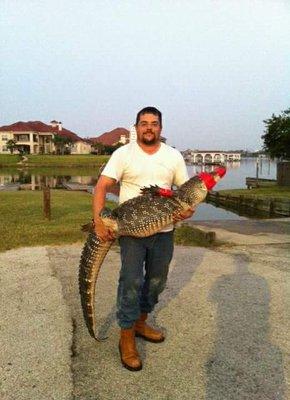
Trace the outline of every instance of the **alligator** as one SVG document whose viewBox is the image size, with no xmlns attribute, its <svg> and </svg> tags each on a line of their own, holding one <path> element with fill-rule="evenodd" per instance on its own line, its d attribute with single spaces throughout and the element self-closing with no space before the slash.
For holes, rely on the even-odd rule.
<svg viewBox="0 0 290 400">
<path fill-rule="evenodd" d="M 157 186 L 146 187 L 141 189 L 141 194 L 123 203 L 111 211 L 107 209 L 103 210 L 100 215 L 104 224 L 112 229 L 116 237 L 121 236 L 146 237 L 155 234 L 165 227 L 173 223 L 175 213 L 195 207 L 204 200 L 209 190 L 224 176 L 226 169 L 222 167 L 218 167 L 211 173 L 202 172 L 187 181 L 176 190 L 164 189 Z M 106 255 L 114 241 L 101 241 L 96 235 L 94 231 L 94 223 L 86 225 L 86 230 L 90 230 L 81 255 L 79 270 L 79 288 L 84 319 L 90 335 L 96 340 L 101 341 L 97 334 L 96 327 L 95 296 L 96 283 L 100 269 Z"/>
</svg>

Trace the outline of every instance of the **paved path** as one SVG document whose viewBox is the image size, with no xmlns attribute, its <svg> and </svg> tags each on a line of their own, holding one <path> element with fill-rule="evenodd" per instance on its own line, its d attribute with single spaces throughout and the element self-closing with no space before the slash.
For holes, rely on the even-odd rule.
<svg viewBox="0 0 290 400">
<path fill-rule="evenodd" d="M 144 363 L 143 371 L 135 373 L 129 372 L 120 365 L 118 350 L 118 328 L 115 321 L 115 296 L 119 264 L 118 247 L 109 252 L 101 271 L 97 286 L 96 304 L 100 334 L 109 338 L 103 343 L 96 343 L 88 334 L 82 318 L 77 287 L 77 271 L 81 245 L 13 250 L 0 254 L 1 292 L 5 306 L 1 311 L 1 336 L 4 340 L 0 358 L 1 374 L 0 397 L 6 400 L 55 399 L 101 399 L 158 399 L 177 400 L 181 399 L 212 400 L 290 400 L 290 348 L 289 335 L 290 327 L 289 302 L 290 238 L 289 233 L 283 232 L 280 242 L 275 241 L 282 232 L 266 232 L 260 227 L 259 233 L 234 232 L 235 238 L 221 247 L 210 249 L 177 246 L 167 286 L 152 320 L 154 324 L 164 329 L 168 338 L 161 344 L 151 344 L 138 339 L 137 344 Z M 217 228 L 217 238 L 225 240 L 230 231 L 225 226 Z"/>
</svg>

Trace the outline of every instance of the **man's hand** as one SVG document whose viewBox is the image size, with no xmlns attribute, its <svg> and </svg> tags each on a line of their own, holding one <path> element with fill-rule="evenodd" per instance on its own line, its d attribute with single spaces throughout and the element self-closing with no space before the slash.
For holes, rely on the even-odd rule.
<svg viewBox="0 0 290 400">
<path fill-rule="evenodd" d="M 188 209 L 183 211 L 176 212 L 173 216 L 173 220 L 175 223 L 179 221 L 181 221 L 188 218 L 192 217 L 195 211 L 195 209 L 196 208 L 192 207 Z"/>
<path fill-rule="evenodd" d="M 116 237 L 114 233 L 110 228 L 106 227 L 102 220 L 101 219 L 97 219 L 94 223 L 94 227 L 95 233 L 100 240 L 102 242 L 115 240 Z"/>
</svg>

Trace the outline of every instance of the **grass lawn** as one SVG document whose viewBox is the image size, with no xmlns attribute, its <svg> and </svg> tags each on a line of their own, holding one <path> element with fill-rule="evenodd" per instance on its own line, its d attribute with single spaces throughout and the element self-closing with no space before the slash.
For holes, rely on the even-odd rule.
<svg viewBox="0 0 290 400">
<path fill-rule="evenodd" d="M 225 195 L 238 196 L 243 195 L 247 197 L 259 197 L 266 198 L 270 197 L 271 198 L 283 198 L 290 199 L 290 187 L 288 186 L 271 186 L 267 187 L 260 188 L 246 189 L 240 189 L 224 190 L 220 190 L 219 193 L 223 195 Z"/>
<path fill-rule="evenodd" d="M 92 215 L 91 209 L 92 197 L 88 193 L 67 191 L 63 190 L 51 190 L 51 211 L 52 217 L 50 221 L 46 220 L 43 216 L 42 191 L 30 191 L 4 192 L 0 193 L 0 220 L 1 232 L 0 251 L 3 251 L 14 248 L 27 246 L 48 245 L 56 245 L 64 243 L 73 243 L 79 241 L 85 241 L 86 237 L 85 233 L 81 232 L 81 225 L 89 222 Z"/>
<path fill-rule="evenodd" d="M 80 167 L 84 166 L 95 165 L 100 165 L 108 160 L 109 156 L 100 156 L 88 154 L 89 155 L 63 155 L 65 156 L 59 155 L 27 155 L 29 165 L 38 166 L 65 166 L 72 165 Z"/>
<path fill-rule="evenodd" d="M 19 247 L 39 246 L 48 245 L 58 245 L 85 241 L 88 234 L 81 232 L 81 226 L 87 223 L 91 220 L 92 214 L 91 210 L 92 198 L 89 194 L 82 192 L 77 192 L 62 190 L 51 190 L 51 220 L 49 221 L 43 217 L 43 196 L 42 191 L 32 191 L 0 192 L 0 227 L 1 232 L 0 251 L 4 251 Z M 190 233 L 186 227 L 179 227 L 175 233 L 175 240 L 176 244 L 193 245 L 199 244 L 190 237 Z M 115 204 L 108 202 L 108 207 L 115 207 Z"/>
<path fill-rule="evenodd" d="M 17 163 L 17 162 L 21 161 L 21 157 L 18 155 L 4 154 L 0 154 L 0 168 L 2 165 L 5 166 L 16 165 Z"/>
<path fill-rule="evenodd" d="M 63 155 L 65 156 L 57 155 L 25 155 L 28 159 L 27 165 L 34 167 L 56 167 L 69 166 L 84 167 L 101 165 L 109 159 L 109 156 L 100 156 L 89 154 L 87 155 Z M 0 155 L 0 166 L 9 166 L 15 164 L 21 160 L 21 157 L 17 155 Z"/>
</svg>

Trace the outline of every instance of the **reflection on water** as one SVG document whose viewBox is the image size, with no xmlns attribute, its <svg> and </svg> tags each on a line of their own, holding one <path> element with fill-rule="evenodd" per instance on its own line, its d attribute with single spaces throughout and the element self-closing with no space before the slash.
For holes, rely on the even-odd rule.
<svg viewBox="0 0 290 400">
<path fill-rule="evenodd" d="M 62 168 L 30 169 L 8 169 L 0 169 L 0 185 L 11 184 L 20 185 L 20 189 L 25 190 L 39 190 L 42 184 L 48 185 L 52 188 L 63 188 L 63 184 L 70 183 L 76 183 L 92 187 L 95 185 L 98 177 L 98 169 L 72 168 Z M 247 177 L 256 177 L 257 162 L 253 157 L 247 159 L 243 159 L 239 162 L 227 163 L 227 173 L 223 179 L 217 184 L 217 190 L 230 189 L 246 188 L 245 181 Z M 200 220 L 234 219 L 238 220 L 246 218 L 221 208 L 217 208 L 209 204 L 201 204 L 197 209 L 193 219 Z M 276 179 L 276 162 L 265 159 L 259 159 L 259 178 Z M 206 166 L 198 165 L 188 165 L 188 170 L 189 176 L 193 176 L 202 171 L 212 172 L 215 166 L 211 165 Z"/>
<path fill-rule="evenodd" d="M 229 211 L 222 208 L 219 208 L 213 205 L 205 203 L 202 203 L 197 207 L 195 212 L 191 220 L 194 221 L 216 220 L 245 220 L 248 218 L 247 217 L 235 214 L 234 212 Z"/>
<path fill-rule="evenodd" d="M 19 184 L 21 190 L 36 190 L 40 189 L 43 184 L 48 185 L 52 188 L 63 188 L 63 183 L 77 183 L 81 185 L 94 186 L 96 183 L 98 174 L 95 170 L 91 172 L 96 176 L 68 175 L 70 174 L 65 175 L 59 174 L 61 175 L 50 173 L 42 173 L 32 172 L 26 169 L 27 170 L 17 170 L 11 173 L 11 170 L 8 175 L 2 170 L 0 170 L 0 185 L 13 184 Z M 69 171 L 64 171 L 67 173 Z"/>
</svg>

